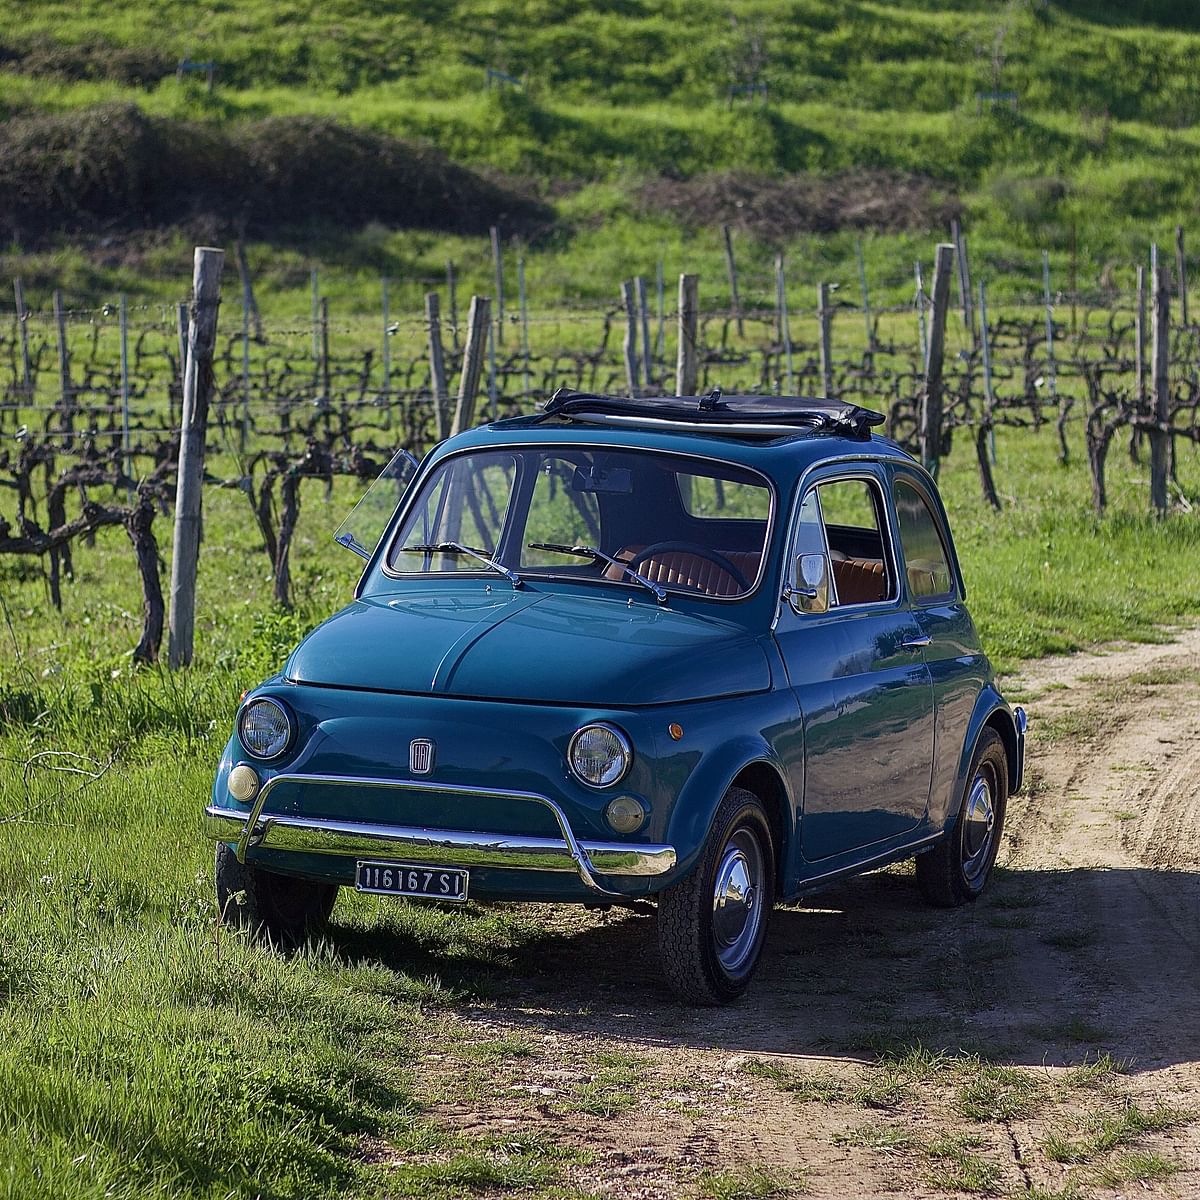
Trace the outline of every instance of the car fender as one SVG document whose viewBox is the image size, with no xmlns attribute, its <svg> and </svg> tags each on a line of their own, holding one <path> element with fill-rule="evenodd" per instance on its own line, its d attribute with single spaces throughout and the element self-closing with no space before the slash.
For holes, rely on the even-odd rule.
<svg viewBox="0 0 1200 1200">
<path fill-rule="evenodd" d="M 781 878 L 788 872 L 798 820 L 798 805 L 789 783 L 786 769 L 770 743 L 760 734 L 745 734 L 730 739 L 705 754 L 690 773 L 676 798 L 669 823 L 667 841 L 676 848 L 677 861 L 672 880 L 682 878 L 695 866 L 708 839 L 718 807 L 728 790 L 744 770 L 761 765 L 772 772 L 778 782 L 777 797 L 765 800 L 769 816 L 778 821 L 781 843 L 778 848 Z"/>
<path fill-rule="evenodd" d="M 951 828 L 957 819 L 967 784 L 972 759 L 984 728 L 990 724 L 997 726 L 1005 745 L 1009 769 L 1009 795 L 1017 792 L 1022 784 L 1024 731 L 1017 713 L 1023 714 L 1022 709 L 1014 711 L 1002 697 L 992 682 L 988 682 L 982 688 L 974 706 L 963 743 L 950 804 L 947 813 L 931 814 L 945 828 Z"/>
</svg>

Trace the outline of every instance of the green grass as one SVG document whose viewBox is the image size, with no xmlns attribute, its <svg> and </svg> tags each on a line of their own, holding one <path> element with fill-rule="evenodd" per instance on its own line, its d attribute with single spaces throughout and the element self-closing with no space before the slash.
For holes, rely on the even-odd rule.
<svg viewBox="0 0 1200 1200">
<path fill-rule="evenodd" d="M 1099 1155 L 1123 1146 L 1149 1133 L 1172 1129 L 1195 1120 L 1195 1114 L 1187 1110 L 1158 1103 L 1151 1109 L 1142 1109 L 1133 1100 L 1125 1099 L 1115 1111 L 1101 1110 L 1090 1114 L 1083 1123 L 1082 1129 L 1074 1138 L 1060 1132 L 1048 1134 L 1045 1144 L 1046 1156 L 1055 1162 L 1068 1163 L 1088 1162 Z"/>
<path fill-rule="evenodd" d="M 738 1169 L 704 1173 L 700 1179 L 700 1195 L 708 1200 L 759 1200 L 796 1194 L 804 1191 L 804 1177 L 802 1172 L 790 1172 L 786 1174 L 762 1166 L 745 1166 Z"/>
<path fill-rule="evenodd" d="M 938 1190 L 984 1194 L 993 1192 L 1000 1173 L 996 1163 L 975 1152 L 983 1143 L 981 1138 L 967 1134 L 947 1134 L 934 1139 L 926 1149 L 932 1164 L 927 1176 L 929 1183 Z"/>
<path fill-rule="evenodd" d="M 1154 1151 L 1134 1151 L 1116 1156 L 1095 1170 L 1092 1178 L 1099 1187 L 1116 1188 L 1126 1183 L 1145 1183 L 1166 1179 L 1181 1170 L 1179 1163 Z"/>
<path fill-rule="evenodd" d="M 1109 6 L 808 0 L 789 5 L 742 0 L 574 6 L 551 0 L 449 0 L 428 6 L 274 5 L 258 0 L 197 14 L 174 0 L 84 6 L 2 0 L 0 15 L 14 61 L 0 71 L 0 117 L 130 101 L 159 117 L 228 124 L 274 115 L 313 114 L 436 145 L 458 162 L 520 178 L 552 198 L 557 217 L 530 255 L 530 291 L 545 306 L 568 298 L 613 299 L 613 281 L 666 261 L 668 274 L 699 269 L 714 300 L 727 297 L 716 218 L 698 231 L 638 200 L 642 180 L 731 170 L 771 176 L 867 169 L 921 174 L 962 199 L 977 274 L 1019 293 L 1040 289 L 1040 250 L 1050 249 L 1055 282 L 1094 287 L 1103 276 L 1128 284 L 1151 239 L 1168 243 L 1176 222 L 1190 222 L 1200 157 L 1200 88 L 1192 68 L 1200 42 L 1200 22 L 1188 5 Z M 415 312 L 421 288 L 455 257 L 481 287 L 488 277 L 486 242 L 371 228 L 274 231 L 259 253 L 267 292 L 279 288 L 302 314 L 308 260 L 328 263 L 328 292 L 337 309 L 363 306 L 382 269 L 396 278 L 402 302 Z M 123 267 L 109 244 L 83 253 L 65 245 L 31 258 L 8 255 L 0 268 L 44 279 L 52 264 L 75 303 L 93 303 L 122 291 L 162 298 L 178 290 L 162 260 L 179 250 L 156 234 Z M 787 249 L 797 284 L 828 278 L 856 287 L 853 228 L 829 238 L 787 233 L 737 237 L 745 279 L 767 279 L 775 250 Z M 928 218 L 867 238 L 867 273 L 878 300 L 907 300 L 913 258 L 929 258 Z M 183 55 L 221 63 L 214 96 L 197 80 L 178 83 L 171 68 Z M 729 84 L 757 76 L 770 86 L 768 103 L 729 103 Z M 131 51 L 159 62 L 142 85 L 122 80 L 120 61 Z M 998 88 L 1018 94 L 1018 111 L 979 105 L 975 95 Z M 488 65 L 525 78 L 521 90 L 485 88 Z"/>
<path fill-rule="evenodd" d="M 885 1154 L 893 1154 L 914 1148 L 919 1144 L 916 1138 L 912 1135 L 892 1126 L 879 1124 L 865 1124 L 834 1135 L 832 1141 L 837 1145 L 862 1148 Z"/>
<path fill-rule="evenodd" d="M 104 530 L 92 549 L 79 545 L 61 614 L 49 607 L 37 562 L 0 557 L 0 1160 L 8 1164 L 11 1196 L 292 1196 L 461 1193 L 471 1187 L 551 1192 L 563 1185 L 568 1162 L 553 1145 L 510 1153 L 482 1139 L 455 1136 L 422 1108 L 420 1055 L 428 1042 L 423 1013 L 463 998 L 487 998 L 545 933 L 520 912 L 474 909 L 452 913 L 349 896 L 339 901 L 331 943 L 284 958 L 214 930 L 210 850 L 198 839 L 197 816 L 240 692 L 274 670 L 301 632 L 346 601 L 357 563 L 328 540 L 357 489 L 340 480 L 327 504 L 316 486 L 305 492 L 294 554 L 296 611 L 280 613 L 269 602 L 269 571 L 244 498 L 231 490 L 208 493 L 199 589 L 196 667 L 181 674 L 131 668 L 129 655 L 140 625 L 140 598 L 123 533 Z M 979 501 L 965 447 L 957 446 L 942 475 L 977 621 L 992 655 L 1010 667 L 1026 656 L 1113 636 L 1154 635 L 1159 623 L 1194 611 L 1187 566 L 1196 537 L 1186 516 L 1155 522 L 1143 517 L 1144 479 L 1121 460 L 1114 462 L 1114 515 L 1099 524 L 1087 516 L 1084 469 L 1056 465 L 1049 436 L 1002 432 L 997 442 L 1011 492 L 1005 512 L 993 517 Z M 925 1085 L 937 1057 L 902 1047 L 858 1081 L 753 1067 L 811 1102 L 894 1108 Z M 1028 1097 L 1004 1067 L 950 1067 L 964 1113 L 984 1121 L 1024 1110 Z M 636 1059 L 595 1062 L 592 1081 L 563 1099 L 564 1109 L 619 1119 L 638 1086 Z M 956 1146 L 933 1164 L 939 1179 L 983 1183 L 988 1163 L 969 1146 Z M 528 1053 L 524 1038 L 507 1038 L 478 1047 L 478 1068 Z M 1003 872 L 997 879 L 997 910 L 1022 914 L 1038 897 L 1006 886 Z M 1113 1067 L 1090 1064 L 1081 1086 L 1103 1086 Z M 1185 487 L 1196 488 L 1196 462 L 1186 453 L 1179 462 Z M 1048 560 L 1059 588 L 1028 584 Z M 1105 549 L 1127 556 L 1120 571 L 1107 564 Z"/>
</svg>

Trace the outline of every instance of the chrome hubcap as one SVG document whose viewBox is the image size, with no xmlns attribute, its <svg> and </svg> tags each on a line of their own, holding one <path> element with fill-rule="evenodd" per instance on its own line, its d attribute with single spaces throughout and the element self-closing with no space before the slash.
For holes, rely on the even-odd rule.
<svg viewBox="0 0 1200 1200">
<path fill-rule="evenodd" d="M 743 967 L 754 949 L 762 920 L 763 853 L 757 837 L 750 830 L 742 829 L 735 832 L 722 851 L 714 881 L 712 926 L 717 956 L 725 971 L 735 974 Z"/>
<path fill-rule="evenodd" d="M 982 772 L 973 779 L 965 811 L 962 845 L 963 875 L 969 884 L 977 884 L 987 871 L 994 840 L 996 819 L 992 784 L 989 776 Z"/>
</svg>

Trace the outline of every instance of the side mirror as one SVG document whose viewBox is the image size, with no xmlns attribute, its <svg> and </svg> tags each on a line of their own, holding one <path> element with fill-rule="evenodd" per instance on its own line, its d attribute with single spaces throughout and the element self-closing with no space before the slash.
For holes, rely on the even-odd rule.
<svg viewBox="0 0 1200 1200">
<path fill-rule="evenodd" d="M 799 613 L 825 613 L 829 606 L 829 566 L 826 556 L 820 553 L 799 555 L 795 561 L 795 583 L 786 589 L 785 595 L 793 610 Z"/>
</svg>

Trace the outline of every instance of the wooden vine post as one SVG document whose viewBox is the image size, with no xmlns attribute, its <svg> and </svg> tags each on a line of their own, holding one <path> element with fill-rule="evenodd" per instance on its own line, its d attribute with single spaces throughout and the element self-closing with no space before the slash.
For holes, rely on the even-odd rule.
<svg viewBox="0 0 1200 1200">
<path fill-rule="evenodd" d="M 722 226 L 722 232 L 731 299 L 731 311 L 736 322 L 737 332 L 740 339 L 745 336 L 743 315 L 741 306 L 738 282 L 738 275 L 732 240 L 730 225 L 726 224 Z"/>
<path fill-rule="evenodd" d="M 191 664 L 193 653 L 196 575 L 199 549 L 201 501 L 208 406 L 212 388 L 212 370 L 224 253 L 220 248 L 197 247 L 194 254 L 193 297 L 190 309 L 184 385 L 172 560 L 169 595 L 168 662 L 171 670 Z"/>
<path fill-rule="evenodd" d="M 943 243 L 937 246 L 936 251 L 932 304 L 924 384 L 921 395 L 919 433 L 921 459 L 926 468 L 936 476 L 942 451 L 943 404 L 942 400 L 946 318 L 949 299 L 951 273 L 954 269 L 955 245 Z"/>
<path fill-rule="evenodd" d="M 676 396 L 690 396 L 696 394 L 698 370 L 697 338 L 698 334 L 699 276 L 692 274 L 681 274 L 679 278 L 678 347 L 676 385 Z"/>
<path fill-rule="evenodd" d="M 642 352 L 641 356 L 642 382 L 648 393 L 652 386 L 652 350 L 649 327 L 648 297 L 646 279 L 642 276 L 637 276 L 634 281 L 636 304 L 639 320 Z"/>
<path fill-rule="evenodd" d="M 475 407 L 485 355 L 487 351 L 490 319 L 491 301 L 489 297 L 472 296 L 467 323 L 467 338 L 464 350 L 457 404 L 451 434 L 459 433 L 474 426 Z"/>
<path fill-rule="evenodd" d="M 22 392 L 27 400 L 33 399 L 33 383 L 28 336 L 28 313 L 25 304 L 22 280 L 16 277 L 13 282 L 19 343 L 21 360 Z"/>
<path fill-rule="evenodd" d="M 623 344 L 623 354 L 626 376 L 626 383 L 630 398 L 638 395 L 640 378 L 638 348 L 638 317 L 635 286 L 632 281 L 624 281 L 621 286 L 621 298 L 626 320 Z"/>
<path fill-rule="evenodd" d="M 829 285 L 823 282 L 818 284 L 819 362 L 823 398 L 834 399 L 834 387 L 832 353 L 832 311 L 829 294 Z"/>
<path fill-rule="evenodd" d="M 438 292 L 428 292 L 425 296 L 425 308 L 429 347 L 431 389 L 434 406 L 435 425 L 437 440 L 441 441 L 448 437 L 450 420 L 443 344 L 441 335 L 440 312 L 440 300 Z"/>
<path fill-rule="evenodd" d="M 1167 429 L 1170 417 L 1169 402 L 1169 283 L 1168 272 L 1156 254 L 1152 274 L 1153 289 L 1151 387 L 1152 399 L 1150 439 L 1150 503 L 1158 516 L 1165 516 L 1168 508 L 1167 481 L 1170 437 Z"/>
<path fill-rule="evenodd" d="M 63 446 L 70 448 L 73 440 L 74 422 L 74 408 L 70 366 L 70 358 L 66 327 L 66 322 L 61 290 L 55 288 L 52 300 L 56 331 L 56 338 L 59 372 L 60 429 L 63 434 Z"/>
</svg>

